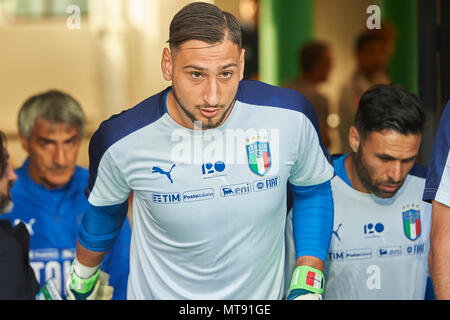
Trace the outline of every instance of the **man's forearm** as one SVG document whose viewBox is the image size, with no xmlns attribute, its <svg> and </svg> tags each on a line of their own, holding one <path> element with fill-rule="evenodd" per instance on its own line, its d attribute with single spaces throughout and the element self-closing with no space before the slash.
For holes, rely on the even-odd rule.
<svg viewBox="0 0 450 320">
<path fill-rule="evenodd" d="M 107 251 L 98 252 L 90 250 L 81 245 L 78 241 L 77 243 L 76 258 L 81 264 L 86 266 L 89 267 L 95 267 L 99 265 L 102 261 L 107 252 Z"/>
<path fill-rule="evenodd" d="M 430 238 L 431 242 L 429 261 L 430 274 L 431 274 L 435 295 L 437 299 L 450 299 L 450 207 L 436 201 L 432 201 L 432 226 Z"/>
<path fill-rule="evenodd" d="M 324 266 L 324 262 L 320 259 L 316 257 L 312 256 L 300 256 L 297 260 L 297 266 L 305 265 L 308 266 L 315 268 L 321 271 L 323 271 Z"/>
<path fill-rule="evenodd" d="M 323 270 L 323 261 L 325 261 L 331 239 L 334 213 L 334 208 L 330 181 L 318 185 L 305 187 L 291 185 L 294 200 L 293 211 L 293 236 L 296 249 L 297 265 L 307 265 Z M 320 268 L 315 267 L 320 266 Z"/>
</svg>

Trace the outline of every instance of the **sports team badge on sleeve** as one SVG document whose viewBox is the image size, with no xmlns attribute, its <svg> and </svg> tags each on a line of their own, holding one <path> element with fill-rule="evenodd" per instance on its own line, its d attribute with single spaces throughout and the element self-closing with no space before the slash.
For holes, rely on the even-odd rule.
<svg viewBox="0 0 450 320">
<path fill-rule="evenodd" d="M 249 167 L 251 171 L 260 176 L 264 175 L 269 171 L 271 164 L 271 157 L 269 145 L 267 138 L 262 139 L 258 136 L 259 137 L 246 138 L 246 148 Z"/>
<path fill-rule="evenodd" d="M 407 205 L 403 207 L 402 217 L 403 215 L 403 226 L 404 232 L 407 238 L 413 241 L 419 238 L 421 234 L 421 223 L 419 205 Z"/>
</svg>

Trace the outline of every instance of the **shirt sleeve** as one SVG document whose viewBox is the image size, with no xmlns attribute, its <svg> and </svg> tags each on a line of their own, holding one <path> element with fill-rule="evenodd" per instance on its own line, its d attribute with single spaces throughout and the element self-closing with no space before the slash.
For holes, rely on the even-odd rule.
<svg viewBox="0 0 450 320">
<path fill-rule="evenodd" d="M 441 118 L 432 147 L 431 156 L 429 161 L 428 170 L 423 199 L 425 201 L 431 202 L 432 199 L 440 202 L 450 207 L 450 127 L 450 101 L 446 107 L 441 117 Z"/>
<path fill-rule="evenodd" d="M 131 189 L 112 154 L 111 148 L 112 144 L 106 139 L 107 135 L 98 130 L 91 139 L 89 147 L 89 157 L 90 161 L 89 172 L 89 180 L 86 192 L 89 204 L 86 211 L 80 226 L 78 236 L 79 242 L 86 248 L 93 251 L 106 251 L 110 249 L 119 235 L 124 221 L 126 217 L 128 206 L 128 200 Z"/>
<path fill-rule="evenodd" d="M 328 151 L 323 144 L 319 132 L 317 131 L 318 125 L 314 126 L 312 122 L 317 121 L 317 118 L 310 120 L 310 117 L 304 116 L 304 115 L 300 117 L 298 143 L 298 150 L 297 159 L 292 168 L 290 174 L 289 182 L 296 186 L 309 186 L 319 184 L 331 179 L 333 175 L 333 168 L 331 164 L 331 159 Z"/>
<path fill-rule="evenodd" d="M 294 200 L 293 213 L 293 234 L 296 252 L 296 258 L 306 255 L 314 256 L 325 262 L 326 257 L 331 239 L 334 214 L 334 207 L 330 181 L 321 184 L 310 187 L 306 187 L 292 186 Z"/>
<path fill-rule="evenodd" d="M 122 203 L 128 199 L 131 190 L 124 176 L 118 167 L 111 154 L 110 150 L 107 150 L 104 154 L 96 170 L 96 176 L 91 178 L 95 179 L 91 186 L 89 186 L 90 192 L 88 198 L 91 205 L 98 206 L 105 206 L 114 205 Z"/>
</svg>

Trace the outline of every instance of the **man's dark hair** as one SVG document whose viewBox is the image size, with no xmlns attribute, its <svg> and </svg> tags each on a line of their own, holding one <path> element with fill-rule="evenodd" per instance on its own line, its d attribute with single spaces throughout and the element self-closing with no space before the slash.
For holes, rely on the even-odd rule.
<svg viewBox="0 0 450 320">
<path fill-rule="evenodd" d="M 6 150 L 6 138 L 5 134 L 1 131 L 0 132 L 0 178 L 3 177 L 4 174 L 8 163 L 8 156 Z"/>
<path fill-rule="evenodd" d="M 358 109 L 355 116 L 355 126 L 363 140 L 370 132 L 379 132 L 386 129 L 391 129 L 403 135 L 423 133 L 425 121 L 425 113 L 421 102 L 417 96 L 398 85 L 393 85 L 383 84 L 374 86 L 365 92 L 360 99 Z"/>
<path fill-rule="evenodd" d="M 365 33 L 358 36 L 355 42 L 355 51 L 358 52 L 362 50 L 367 44 L 373 41 L 385 42 L 386 41 L 384 37 L 379 34 L 375 33 Z"/>
<path fill-rule="evenodd" d="M 203 41 L 209 44 L 215 44 L 227 39 L 238 45 L 239 49 L 242 48 L 242 33 L 240 25 L 237 19 L 230 13 L 223 11 L 215 5 L 203 2 L 195 2 L 189 4 L 179 11 L 174 17 L 170 25 L 170 31 L 168 43 L 170 44 L 171 49 L 176 49 L 188 40 L 198 40 Z"/>
<path fill-rule="evenodd" d="M 314 66 L 320 62 L 323 55 L 328 49 L 328 45 L 322 42 L 317 41 L 313 41 L 306 44 L 301 48 L 298 54 L 299 61 L 301 68 L 302 72 L 307 72 L 313 69 Z"/>
</svg>

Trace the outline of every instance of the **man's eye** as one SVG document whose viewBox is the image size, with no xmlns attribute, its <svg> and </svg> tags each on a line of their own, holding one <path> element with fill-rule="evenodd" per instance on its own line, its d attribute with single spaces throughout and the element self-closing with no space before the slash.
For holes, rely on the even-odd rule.
<svg viewBox="0 0 450 320">
<path fill-rule="evenodd" d="M 63 144 L 68 145 L 73 145 L 75 141 L 76 140 L 70 140 L 68 141 L 67 141 Z"/>
<path fill-rule="evenodd" d="M 232 72 L 228 71 L 222 73 L 222 77 L 226 79 L 230 78 L 232 76 Z"/>
<path fill-rule="evenodd" d="M 402 160 L 402 163 L 408 163 L 415 162 L 415 158 L 409 158 L 411 159 L 406 159 Z"/>
<path fill-rule="evenodd" d="M 193 72 L 192 71 L 191 76 L 193 79 L 198 79 L 202 77 L 200 76 L 202 76 L 200 72 Z"/>
</svg>

